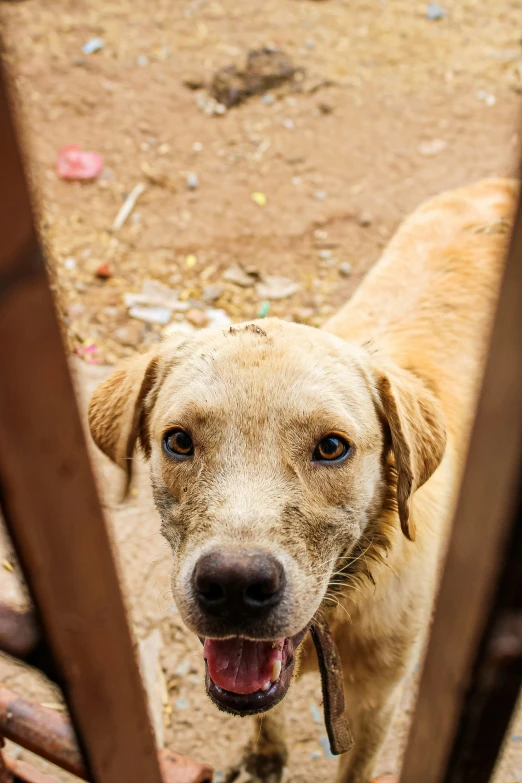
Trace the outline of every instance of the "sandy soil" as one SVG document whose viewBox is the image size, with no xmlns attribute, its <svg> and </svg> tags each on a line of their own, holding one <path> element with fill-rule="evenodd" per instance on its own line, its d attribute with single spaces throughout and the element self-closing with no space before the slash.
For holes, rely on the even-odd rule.
<svg viewBox="0 0 522 783">
<path fill-rule="evenodd" d="M 513 173 L 519 146 L 518 123 L 521 81 L 520 10 L 517 0 L 445 2 L 446 18 L 428 21 L 425 4 L 403 0 L 315 0 L 169 1 L 34 0 L 1 8 L 8 63 L 15 82 L 42 226 L 70 349 L 91 364 L 78 360 L 79 390 L 85 396 L 113 363 L 161 337 L 162 327 L 129 318 L 122 294 L 140 291 L 144 280 L 160 280 L 205 317 L 210 285 L 218 295 L 211 303 L 235 320 L 256 315 L 267 306 L 254 287 L 241 288 L 223 279 L 224 270 L 238 262 L 264 274 L 284 275 L 301 286 L 291 297 L 270 301 L 270 313 L 318 325 L 349 296 L 405 214 L 430 194 L 485 176 Z M 165 714 L 167 744 L 223 769 L 236 758 L 248 731 L 247 722 L 221 716 L 204 696 L 200 644 L 186 633 L 177 614 L 169 609 L 168 553 L 160 537 L 144 467 L 138 474 L 137 494 L 124 506 L 117 505 L 119 475 L 102 457 L 95 455 L 135 633 L 139 639 L 160 627 L 164 643 L 162 662 L 171 700 Z M 204 113 L 207 85 L 218 67 L 243 62 L 248 51 L 267 45 L 283 49 L 306 74 L 301 91 L 286 85 L 217 116 Z M 288 777 L 297 783 L 332 779 L 335 763 L 323 751 L 324 728 L 315 718 L 321 698 L 317 679 L 308 677 L 288 696 L 291 760 Z M 92 183 L 63 182 L 55 173 L 56 152 L 68 143 L 104 154 L 103 177 Z M 414 683 L 406 683 L 404 699 L 376 771 L 396 771 L 412 705 Z M 49 704 L 60 700 L 41 680 L 0 660 L 0 677 L 13 688 Z M 522 782 L 522 724 L 511 730 L 497 780 L 505 783 Z M 109 229 L 127 194 L 141 181 L 147 188 L 124 227 L 115 233 Z M 22 600 L 15 572 L 0 568 L 0 594 L 15 601 Z M 97 54 L 84 55 L 82 45 L 97 35 L 105 44 Z M 95 276 L 102 264 L 109 264 L 108 280 Z M 189 190 L 186 177 L 196 173 L 199 186 Z M 187 313 L 178 313 L 171 323 L 185 323 Z M 251 194 L 262 193 L 267 203 L 257 204 Z M 7 542 L 0 559 L 12 560 Z"/>
</svg>

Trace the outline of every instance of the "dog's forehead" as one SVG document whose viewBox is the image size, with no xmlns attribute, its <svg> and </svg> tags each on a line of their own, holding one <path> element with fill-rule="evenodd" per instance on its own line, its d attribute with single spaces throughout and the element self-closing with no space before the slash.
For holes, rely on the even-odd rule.
<svg viewBox="0 0 522 783">
<path fill-rule="evenodd" d="M 363 406 L 368 399 L 368 390 L 361 367 L 361 352 L 334 336 L 311 327 L 270 319 L 262 321 L 234 326 L 226 330 L 205 330 L 173 350 L 168 373 L 163 382 L 161 392 L 164 405 L 170 400 L 177 409 L 186 406 L 215 410 L 225 406 L 231 412 L 245 406 L 261 411 L 267 408 L 298 407 L 304 409 L 315 407 L 334 407 L 347 398 L 356 406 Z"/>
</svg>

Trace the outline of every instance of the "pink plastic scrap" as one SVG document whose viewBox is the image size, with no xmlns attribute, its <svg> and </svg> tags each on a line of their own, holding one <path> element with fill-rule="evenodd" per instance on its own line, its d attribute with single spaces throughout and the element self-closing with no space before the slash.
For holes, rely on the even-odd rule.
<svg viewBox="0 0 522 783">
<path fill-rule="evenodd" d="M 103 158 L 100 153 L 88 151 L 89 152 L 82 151 L 80 147 L 76 145 L 69 145 L 60 149 L 57 156 L 57 173 L 60 178 L 66 180 L 91 180 L 95 179 L 102 173 L 103 167 Z"/>
</svg>

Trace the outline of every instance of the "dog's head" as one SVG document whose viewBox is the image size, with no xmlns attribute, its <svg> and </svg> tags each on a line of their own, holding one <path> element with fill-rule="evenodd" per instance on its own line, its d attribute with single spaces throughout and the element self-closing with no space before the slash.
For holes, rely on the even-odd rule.
<svg viewBox="0 0 522 783">
<path fill-rule="evenodd" d="M 205 330 L 184 341 L 169 339 L 118 371 L 95 391 L 89 410 L 90 429 L 99 448 L 129 473 L 135 446 L 138 441 L 150 463 L 154 496 L 162 521 L 162 532 L 171 545 L 174 561 L 172 584 L 175 599 L 185 623 L 203 640 L 209 693 L 220 707 L 239 714 L 259 713 L 275 705 L 287 693 L 296 650 L 314 616 L 335 601 L 335 592 L 349 583 L 355 571 L 368 569 L 365 553 L 386 542 L 379 520 L 392 505 L 405 535 L 413 541 L 416 532 L 410 513 L 411 494 L 429 478 L 441 460 L 445 445 L 445 433 L 438 401 L 416 376 L 393 365 L 386 367 L 374 356 L 328 333 L 307 327 L 269 319 L 220 330 Z"/>
</svg>

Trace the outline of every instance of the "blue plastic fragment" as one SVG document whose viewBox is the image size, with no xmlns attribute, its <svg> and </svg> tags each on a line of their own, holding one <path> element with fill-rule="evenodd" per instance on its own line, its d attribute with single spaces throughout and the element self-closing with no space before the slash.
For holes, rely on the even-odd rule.
<svg viewBox="0 0 522 783">
<path fill-rule="evenodd" d="M 329 740 L 327 736 L 321 736 L 320 739 L 320 743 L 322 747 L 324 755 L 327 757 L 325 758 L 332 759 L 336 757 L 331 753 Z"/>
<path fill-rule="evenodd" d="M 95 37 L 86 42 L 82 47 L 82 51 L 86 54 L 92 54 L 97 52 L 101 50 L 104 46 L 104 39 L 97 37 Z"/>
<path fill-rule="evenodd" d="M 312 715 L 315 722 L 322 725 L 323 723 L 323 717 L 321 712 L 319 708 L 313 703 L 311 704 L 310 705 L 310 711 Z"/>
<path fill-rule="evenodd" d="M 427 5 L 426 18 L 431 21 L 437 21 L 442 19 L 446 17 L 448 13 L 440 4 L 435 2 L 432 2 Z"/>
</svg>

